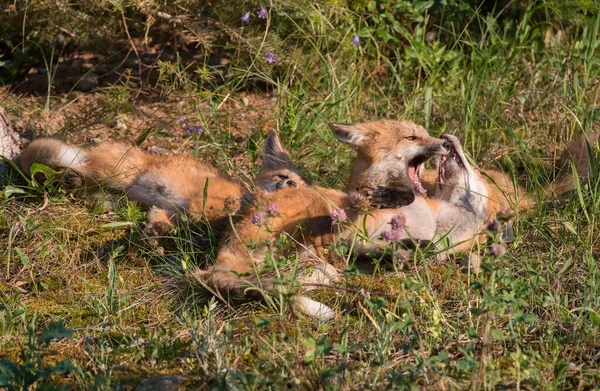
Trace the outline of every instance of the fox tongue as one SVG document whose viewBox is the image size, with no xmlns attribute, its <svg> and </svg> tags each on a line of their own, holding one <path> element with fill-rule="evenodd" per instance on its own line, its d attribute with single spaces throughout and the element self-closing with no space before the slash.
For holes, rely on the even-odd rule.
<svg viewBox="0 0 600 391">
<path fill-rule="evenodd" d="M 447 157 L 446 156 L 442 156 L 439 165 L 439 182 L 443 184 L 445 180 L 445 162 Z"/>
<path fill-rule="evenodd" d="M 420 195 L 425 196 L 426 196 L 426 191 L 423 187 L 418 178 L 417 173 L 417 167 L 415 166 L 409 165 L 408 170 L 408 174 L 414 185 L 416 190 Z"/>
</svg>

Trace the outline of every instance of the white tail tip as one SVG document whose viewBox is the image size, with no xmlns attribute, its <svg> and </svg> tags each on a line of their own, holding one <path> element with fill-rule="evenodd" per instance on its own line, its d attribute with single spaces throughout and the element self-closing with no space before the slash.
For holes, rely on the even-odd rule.
<svg viewBox="0 0 600 391">
<path fill-rule="evenodd" d="M 326 322 L 336 317 L 336 312 L 329 307 L 317 301 L 311 299 L 305 296 L 298 295 L 294 297 L 293 308 L 311 317 L 316 318 L 324 322 Z"/>
<path fill-rule="evenodd" d="M 86 154 L 83 150 L 77 147 L 72 146 L 68 145 L 62 145 L 58 150 L 56 156 L 56 160 L 55 164 L 59 167 L 66 167 L 78 170 L 82 167 L 85 162 Z"/>
</svg>

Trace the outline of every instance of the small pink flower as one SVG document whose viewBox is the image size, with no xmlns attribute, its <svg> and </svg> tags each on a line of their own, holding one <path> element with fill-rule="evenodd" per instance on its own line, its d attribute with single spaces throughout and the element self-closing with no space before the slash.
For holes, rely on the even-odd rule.
<svg viewBox="0 0 600 391">
<path fill-rule="evenodd" d="M 255 212 L 252 216 L 251 220 L 252 224 L 259 226 L 263 224 L 263 212 Z"/>
<path fill-rule="evenodd" d="M 355 192 L 351 194 L 351 203 L 353 207 L 359 210 L 364 211 L 368 211 L 370 208 L 370 203 L 366 196 L 365 197 L 362 193 Z"/>
<path fill-rule="evenodd" d="M 187 129 L 188 134 L 190 134 L 190 135 L 195 133 L 199 134 L 199 135 L 203 133 L 204 129 L 203 126 L 199 125 L 194 125 L 196 126 L 189 126 Z"/>
<path fill-rule="evenodd" d="M 267 206 L 267 212 L 266 212 L 268 216 L 276 216 L 279 214 L 278 211 L 278 204 L 276 203 L 269 203 Z"/>
<path fill-rule="evenodd" d="M 391 219 L 391 226 L 392 230 L 396 231 L 404 229 L 406 225 L 406 217 L 402 214 L 398 214 Z"/>
<path fill-rule="evenodd" d="M 488 224 L 487 229 L 488 231 L 495 232 L 497 231 L 499 226 L 499 222 L 496 220 L 494 220 Z"/>
<path fill-rule="evenodd" d="M 356 35 L 355 35 L 352 40 L 352 44 L 355 46 L 360 46 L 360 38 Z"/>
<path fill-rule="evenodd" d="M 342 209 L 336 209 L 331 212 L 331 218 L 334 224 L 337 223 L 342 223 L 346 221 L 347 220 L 347 216 L 346 212 Z"/>
<path fill-rule="evenodd" d="M 386 231 L 383 235 L 384 239 L 389 242 L 396 242 L 401 240 L 402 239 L 402 235 L 399 231 L 395 230 L 391 231 Z"/>
<path fill-rule="evenodd" d="M 267 17 L 267 11 L 263 8 L 261 8 L 258 12 L 257 17 L 261 19 L 266 19 Z"/>
<path fill-rule="evenodd" d="M 399 262 L 404 263 L 409 260 L 409 255 L 408 251 L 404 249 L 401 249 L 397 251 L 395 255 L 395 261 Z"/>
<path fill-rule="evenodd" d="M 272 64 L 276 62 L 276 56 L 272 53 L 268 53 L 266 59 L 267 57 L 267 62 L 270 64 Z"/>
<path fill-rule="evenodd" d="M 491 253 L 496 256 L 501 256 L 505 254 L 506 253 L 506 249 L 503 245 L 499 244 L 492 244 L 492 246 L 490 248 Z"/>
<path fill-rule="evenodd" d="M 250 13 L 248 12 L 242 16 L 240 20 L 244 23 L 249 23 L 250 19 Z"/>
</svg>

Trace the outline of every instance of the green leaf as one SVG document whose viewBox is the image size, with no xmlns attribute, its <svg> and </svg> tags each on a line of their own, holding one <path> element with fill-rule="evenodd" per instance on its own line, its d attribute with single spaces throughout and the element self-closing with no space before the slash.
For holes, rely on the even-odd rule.
<svg viewBox="0 0 600 391">
<path fill-rule="evenodd" d="M 30 166 L 30 171 L 31 177 L 35 177 L 33 176 L 38 173 L 42 173 L 46 175 L 47 176 L 52 176 L 58 173 L 58 172 L 51 168 L 41 164 L 37 163 L 33 163 L 31 167 Z"/>
<path fill-rule="evenodd" d="M 3 192 L 5 198 L 9 198 L 11 195 L 16 194 L 27 194 L 27 190 L 26 192 L 25 190 L 11 185 L 8 185 L 4 187 Z"/>
<path fill-rule="evenodd" d="M 363 274 L 360 269 L 359 269 L 354 265 L 349 265 L 344 271 L 344 275 L 347 276 L 359 276 Z"/>
<path fill-rule="evenodd" d="M 48 345 L 51 341 L 55 339 L 59 340 L 64 338 L 71 337 L 75 332 L 75 330 L 64 328 L 64 320 L 60 320 L 56 322 L 52 321 L 48 327 L 42 331 L 38 339 L 38 343 L 42 343 Z"/>
<path fill-rule="evenodd" d="M 168 138 L 172 138 L 176 137 L 176 135 L 170 132 L 162 131 L 156 131 L 156 135 L 159 136 Z"/>
<path fill-rule="evenodd" d="M 506 341 L 514 339 L 514 337 L 512 336 L 506 335 L 499 330 L 492 330 L 490 334 L 495 340 L 500 342 L 502 341 Z"/>
<path fill-rule="evenodd" d="M 256 326 L 261 328 L 269 325 L 270 323 L 271 325 L 271 319 L 270 319 L 266 317 L 254 317 L 254 319 L 253 320 Z"/>
<path fill-rule="evenodd" d="M 49 365 L 48 368 L 52 373 L 60 375 L 63 375 L 68 372 L 76 370 L 78 368 L 70 361 L 66 359 L 57 363 L 55 366 Z"/>
<path fill-rule="evenodd" d="M 415 291 L 415 292 L 419 291 L 425 287 L 425 285 L 421 283 L 417 282 L 414 281 L 409 278 L 405 278 L 401 280 L 404 284 L 405 288 L 406 289 L 410 291 Z"/>
<path fill-rule="evenodd" d="M 520 321 L 528 323 L 537 322 L 538 320 L 539 319 L 537 315 L 533 314 L 524 314 L 520 317 Z"/>
<path fill-rule="evenodd" d="M 0 387 L 6 387 L 10 390 L 19 369 L 13 362 L 7 359 L 0 359 Z"/>
<path fill-rule="evenodd" d="M 473 372 L 478 370 L 479 366 L 478 362 L 474 361 L 473 359 L 469 357 L 470 358 L 464 358 L 458 361 L 457 364 L 458 369 L 465 372 Z"/>
<path fill-rule="evenodd" d="M 473 326 L 469 326 L 467 329 L 467 336 L 470 338 L 480 338 L 480 336 L 477 331 Z"/>
<path fill-rule="evenodd" d="M 600 326 L 600 316 L 594 311 L 590 311 L 589 314 L 590 321 L 591 321 L 593 325 L 598 326 Z"/>
<path fill-rule="evenodd" d="M 20 259 L 21 262 L 25 268 L 30 268 L 31 264 L 30 263 L 29 257 L 19 248 L 14 248 L 14 250 L 18 255 Z"/>
<path fill-rule="evenodd" d="M 386 307 L 387 303 L 386 299 L 380 298 L 373 299 L 375 300 L 366 299 L 365 302 L 369 307 L 375 310 L 378 310 Z"/>
<path fill-rule="evenodd" d="M 20 174 L 25 180 L 29 181 L 29 179 L 19 168 L 12 160 L 3 155 L 0 155 L 0 158 L 8 165 L 14 170 Z"/>
<path fill-rule="evenodd" d="M 102 228 L 116 228 L 121 227 L 132 226 L 133 224 L 132 222 L 122 221 L 120 222 L 114 222 L 108 223 L 102 226 Z"/>
<path fill-rule="evenodd" d="M 434 356 L 432 356 L 428 359 L 426 361 L 427 364 L 434 364 L 447 362 L 449 357 L 448 353 L 445 351 L 443 351 L 438 354 Z"/>
<path fill-rule="evenodd" d="M 346 349 L 346 347 L 339 343 L 333 343 L 333 346 L 334 350 L 335 350 L 341 354 L 345 354 L 348 353 L 348 349 Z"/>
</svg>

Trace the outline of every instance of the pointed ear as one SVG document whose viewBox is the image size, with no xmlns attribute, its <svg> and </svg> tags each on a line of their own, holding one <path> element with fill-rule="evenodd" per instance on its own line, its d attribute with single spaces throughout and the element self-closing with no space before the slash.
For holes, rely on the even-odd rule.
<svg viewBox="0 0 600 391">
<path fill-rule="evenodd" d="M 289 154 L 283 147 L 279 138 L 278 132 L 272 130 L 268 135 L 264 145 L 263 152 L 262 169 L 274 170 L 284 168 L 289 168 L 292 164 Z"/>
<path fill-rule="evenodd" d="M 355 150 L 359 148 L 366 140 L 370 138 L 367 134 L 366 129 L 362 125 L 358 124 L 340 124 L 328 123 L 329 126 L 333 134 L 338 140 L 342 142 L 350 145 Z"/>
</svg>

